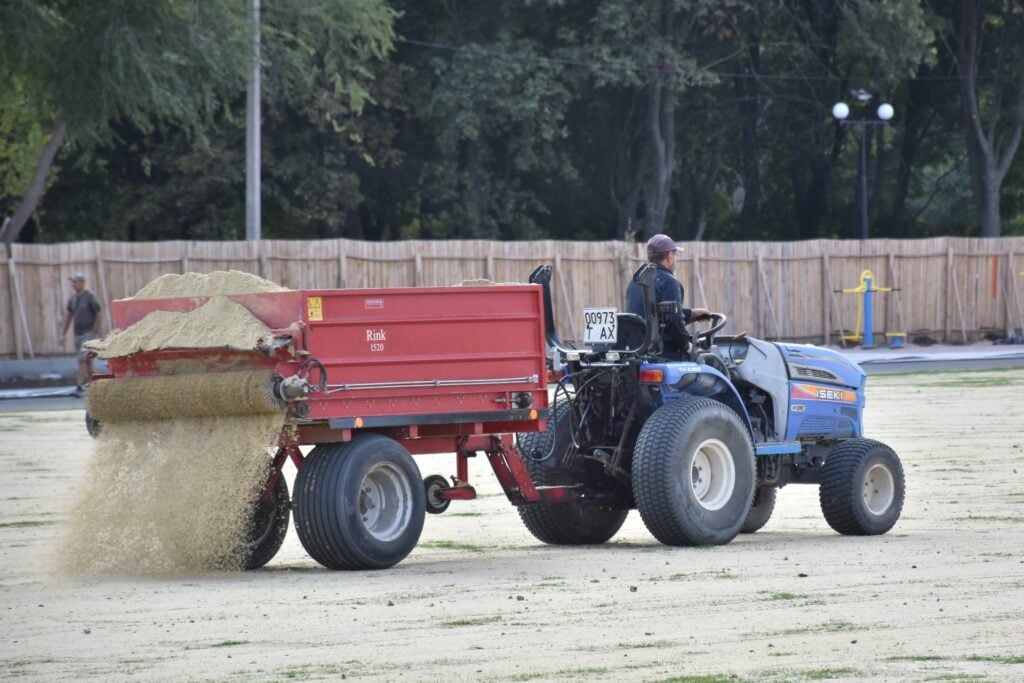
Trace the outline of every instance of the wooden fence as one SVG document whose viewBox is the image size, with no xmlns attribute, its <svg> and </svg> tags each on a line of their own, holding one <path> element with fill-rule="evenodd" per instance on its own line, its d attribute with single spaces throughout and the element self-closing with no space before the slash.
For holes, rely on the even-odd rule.
<svg viewBox="0 0 1024 683">
<path fill-rule="evenodd" d="M 131 295 L 161 274 L 235 269 L 253 273 L 290 288 L 362 288 L 452 285 L 467 279 L 484 278 L 502 282 L 524 282 L 536 264 L 554 265 L 553 291 L 555 314 L 562 339 L 577 339 L 584 306 L 623 306 L 625 287 L 633 270 L 645 260 L 643 244 L 620 242 L 570 242 L 412 241 L 377 243 L 339 239 L 307 241 L 122 243 L 86 242 L 45 245 L 14 245 L 13 258 L 0 261 L 0 356 L 17 358 L 68 354 L 71 342 L 60 338 L 61 324 L 70 289 L 68 277 L 81 270 L 104 305 L 106 330 L 110 330 L 109 301 Z M 907 332 L 911 340 L 919 335 L 946 342 L 972 342 L 987 334 L 1006 336 L 1024 331 L 1024 236 L 991 239 L 939 238 L 920 240 L 688 243 L 676 271 L 686 290 L 686 303 L 726 313 L 731 320 L 725 331 L 745 331 L 762 338 L 834 344 L 857 327 L 859 295 L 841 292 L 858 286 L 862 270 L 873 271 L 876 286 L 894 288 L 891 293 L 875 295 L 873 322 L 877 343 L 885 343 L 884 332 Z"/>
</svg>

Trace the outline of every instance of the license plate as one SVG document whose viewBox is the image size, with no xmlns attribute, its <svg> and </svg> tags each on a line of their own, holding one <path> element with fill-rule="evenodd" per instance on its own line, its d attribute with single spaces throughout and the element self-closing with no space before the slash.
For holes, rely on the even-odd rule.
<svg viewBox="0 0 1024 683">
<path fill-rule="evenodd" d="M 615 342 L 617 335 L 617 308 L 585 308 L 584 313 L 584 344 L 611 344 Z"/>
</svg>

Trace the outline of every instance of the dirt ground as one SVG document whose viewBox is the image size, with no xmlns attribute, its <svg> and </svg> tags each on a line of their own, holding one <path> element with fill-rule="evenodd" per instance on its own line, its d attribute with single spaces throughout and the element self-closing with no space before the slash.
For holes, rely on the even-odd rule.
<svg viewBox="0 0 1024 683">
<path fill-rule="evenodd" d="M 447 514 L 428 517 L 420 546 L 396 568 L 376 572 L 330 572 L 311 561 L 291 530 L 282 551 L 265 569 L 254 572 L 167 577 L 69 578 L 54 574 L 54 553 L 66 523 L 66 507 L 92 448 L 78 411 L 0 414 L 0 677 L 27 680 L 556 680 L 788 681 L 793 680 L 1024 680 L 1024 369 L 969 373 L 871 376 L 868 384 L 867 435 L 889 443 L 902 457 L 907 473 L 907 500 L 902 519 L 886 537 L 854 538 L 833 534 L 820 515 L 816 486 L 789 486 L 781 492 L 774 517 L 763 530 L 722 547 L 695 549 L 662 547 L 647 533 L 635 511 L 611 543 L 593 548 L 544 547 L 527 533 L 481 457 L 470 470 L 482 498 L 453 504 Z M 422 474 L 454 473 L 454 456 L 420 458 Z"/>
</svg>

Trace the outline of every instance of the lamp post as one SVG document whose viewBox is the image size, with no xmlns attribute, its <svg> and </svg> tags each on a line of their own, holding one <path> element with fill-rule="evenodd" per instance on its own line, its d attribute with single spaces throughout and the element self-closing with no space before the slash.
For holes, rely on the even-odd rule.
<svg viewBox="0 0 1024 683">
<path fill-rule="evenodd" d="M 859 140 L 858 206 L 860 229 L 860 239 L 865 240 L 869 237 L 867 195 L 867 141 L 866 130 L 869 125 L 882 125 L 891 120 L 894 114 L 894 107 L 888 103 L 883 103 L 878 106 L 875 112 L 876 118 L 868 118 L 864 110 L 858 118 L 850 119 L 850 106 L 841 101 L 834 104 L 831 115 L 843 125 L 860 125 Z M 863 90 L 857 90 L 852 93 L 856 99 L 863 103 L 870 101 L 873 96 Z"/>
</svg>

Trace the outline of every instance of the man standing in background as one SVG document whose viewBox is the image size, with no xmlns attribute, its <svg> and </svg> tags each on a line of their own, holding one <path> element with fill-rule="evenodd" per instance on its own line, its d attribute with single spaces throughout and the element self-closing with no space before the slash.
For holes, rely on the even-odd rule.
<svg viewBox="0 0 1024 683">
<path fill-rule="evenodd" d="M 86 286 L 86 279 L 83 273 L 76 273 L 69 278 L 75 293 L 68 299 L 62 332 L 62 340 L 66 335 L 73 322 L 74 345 L 78 361 L 76 396 L 84 395 L 84 388 L 92 374 L 92 360 L 83 346 L 86 341 L 98 338 L 100 319 L 99 314 L 102 308 L 98 299 Z"/>
</svg>

